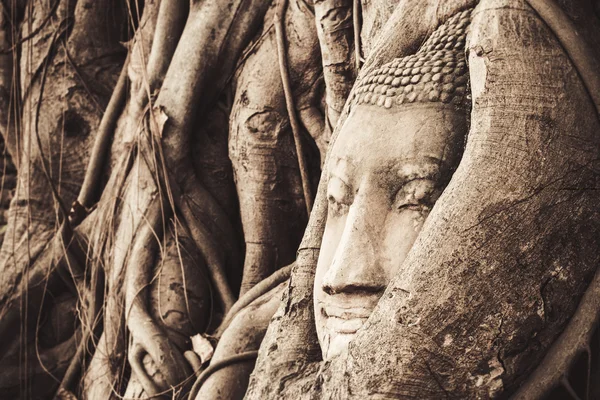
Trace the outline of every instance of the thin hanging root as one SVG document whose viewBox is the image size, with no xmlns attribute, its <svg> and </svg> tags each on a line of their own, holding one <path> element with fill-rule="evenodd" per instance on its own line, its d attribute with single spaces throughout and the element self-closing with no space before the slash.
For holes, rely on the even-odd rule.
<svg viewBox="0 0 600 400">
<path fill-rule="evenodd" d="M 125 61 L 121 73 L 100 123 L 85 175 L 77 201 L 73 205 L 70 214 L 71 223 L 75 226 L 79 224 L 87 215 L 87 210 L 96 199 L 97 191 L 100 186 L 100 177 L 103 171 L 112 139 L 118 119 L 122 112 L 126 97 L 127 72 L 129 61 L 129 55 Z"/>
<path fill-rule="evenodd" d="M 569 394 L 570 398 L 569 400 L 590 400 L 586 397 L 582 399 L 576 392 L 566 377 L 563 377 L 560 382 L 560 384 L 565 391 Z M 563 399 L 566 400 L 568 399 Z"/>
<path fill-rule="evenodd" d="M 69 288 L 78 282 L 83 275 L 84 271 L 79 262 L 70 252 L 71 246 L 73 243 L 73 232 L 70 225 L 64 221 L 60 226 L 58 232 L 51 241 L 49 245 L 49 250 L 53 252 L 52 257 L 52 265 L 56 265 L 57 273 Z"/>
<path fill-rule="evenodd" d="M 360 38 L 361 30 L 361 24 L 360 15 L 361 5 L 360 0 L 353 0 L 353 18 L 354 38 L 355 60 L 356 66 L 356 70 L 359 71 L 361 66 L 362 57 L 361 56 L 361 36 Z"/>
<path fill-rule="evenodd" d="M 179 209 L 185 221 L 194 242 L 204 257 L 212 282 L 219 296 L 219 299 L 224 310 L 224 312 L 228 312 L 231 308 L 235 301 L 235 297 L 228 283 L 225 271 L 225 266 L 224 253 L 218 249 L 218 245 L 210 231 L 205 228 L 201 221 L 197 222 L 195 220 L 193 211 L 186 200 L 178 201 Z M 194 193 L 189 193 L 192 198 Z"/>
<path fill-rule="evenodd" d="M 57 391 L 58 394 L 61 390 L 73 391 L 72 390 L 81 374 L 83 363 L 88 352 L 93 353 L 95 344 L 93 338 L 95 334 L 98 338 L 102 331 L 103 326 L 98 316 L 100 316 L 104 295 L 104 277 L 100 268 L 96 268 L 95 271 L 96 276 L 91 279 L 94 289 L 90 294 L 90 300 L 88 304 L 88 320 L 91 325 L 87 329 L 83 329 L 82 338 L 76 353 L 72 360 L 65 374 Z"/>
<path fill-rule="evenodd" d="M 0 51 L 0 54 L 6 54 L 16 52 L 19 46 L 32 39 L 37 36 L 48 23 L 55 14 L 56 10 L 57 10 L 61 0 L 55 0 L 50 7 L 47 13 L 43 19 L 36 28 L 24 37 L 18 39 L 14 41 L 11 47 Z"/>
<path fill-rule="evenodd" d="M 230 220 L 220 206 L 212 196 L 197 180 L 194 176 L 187 176 L 180 184 L 176 178 L 169 174 L 169 180 L 161 183 L 163 187 L 168 187 L 174 206 L 181 214 L 183 224 L 188 228 L 191 238 L 204 257 L 211 281 L 215 288 L 221 305 L 226 314 L 235 301 L 235 296 L 229 285 L 225 271 L 226 257 L 228 251 L 231 260 L 236 260 L 233 245 L 235 238 Z M 202 215 L 197 215 L 198 210 L 202 211 Z M 190 206 L 190 202 L 194 202 L 194 207 Z M 226 249 L 219 249 L 220 244 Z M 209 221 L 213 221 L 207 229 Z"/>
<path fill-rule="evenodd" d="M 56 396 L 57 398 L 59 393 L 63 390 L 71 391 L 71 389 L 76 382 L 77 378 L 81 372 L 81 367 L 83 363 L 83 359 L 85 356 L 89 339 L 90 336 L 84 335 L 78 347 L 77 351 L 70 364 L 57 390 L 55 398 Z"/>
<path fill-rule="evenodd" d="M 229 255 L 234 263 L 238 260 L 235 246 L 236 238 L 236 234 L 230 219 L 222 207 L 212 195 L 200 182 L 194 175 L 190 176 L 188 176 L 181 184 L 182 191 L 187 197 L 187 201 L 192 201 L 201 215 L 194 215 L 195 218 L 185 220 L 189 223 L 199 220 L 208 228 L 215 240 L 229 252 L 234 253 Z M 177 207 L 182 207 L 183 200 L 180 195 L 174 195 Z M 175 177 L 171 176 L 170 182 L 175 182 Z M 192 217 L 192 213 L 188 216 Z M 173 193 L 177 192 L 174 189 Z"/>
<path fill-rule="evenodd" d="M 83 269 L 80 267 L 83 263 L 72 254 L 71 250 L 74 243 L 73 238 L 73 233 L 70 226 L 63 221 L 57 233 L 50 241 L 44 250 L 32 261 L 32 265 L 27 275 L 27 282 L 22 284 L 30 289 L 19 294 L 8 305 L 0 325 L 0 338 L 5 338 L 12 337 L 12 331 L 14 326 L 21 318 L 22 311 L 19 306 L 23 300 L 23 296 L 31 297 L 35 295 L 36 291 L 43 290 L 44 285 L 39 284 L 45 282 L 49 279 L 56 278 L 60 279 L 77 294 L 77 282 L 83 274 Z M 0 359 L 4 356 L 9 349 L 10 340 L 0 340 Z M 55 266 L 53 271 L 48 269 Z"/>
<path fill-rule="evenodd" d="M 296 109 L 293 97 L 293 93 L 290 82 L 289 70 L 286 52 L 286 41 L 284 36 L 283 23 L 287 6 L 287 0 L 281 0 L 280 8 L 274 17 L 274 23 L 276 35 L 279 65 L 289 119 L 293 134 L 301 177 L 304 197 L 307 210 L 307 215 L 310 215 L 313 203 L 312 191 L 302 143 L 301 132 L 301 128 L 296 113 Z"/>
<path fill-rule="evenodd" d="M 67 370 L 57 390 L 57 393 L 62 390 L 66 390 L 70 391 L 75 385 L 82 372 L 81 368 L 87 353 L 90 349 L 89 345 L 93 343 L 91 339 L 94 331 L 90 329 L 83 332 L 82 339 L 75 355 L 71 361 Z"/>
<path fill-rule="evenodd" d="M 178 385 L 190 376 L 192 372 L 180 351 L 172 344 L 167 336 L 154 320 L 148 311 L 148 291 L 152 278 L 152 269 L 155 263 L 158 241 L 163 231 L 163 210 L 158 197 L 148 208 L 146 223 L 142 223 L 137 232 L 132 247 L 126 274 L 125 290 L 126 322 L 134 344 L 141 347 L 151 358 L 169 385 L 174 387 Z M 132 357 L 140 353 L 135 352 L 130 355 L 130 362 L 136 363 L 136 358 Z M 155 388 L 143 386 L 145 391 L 150 392 Z M 142 384 L 144 376 L 140 376 Z M 160 388 L 166 390 L 169 388 Z"/>
<path fill-rule="evenodd" d="M 78 296 L 81 294 L 79 291 L 82 285 L 84 274 L 79 262 L 71 252 L 65 248 L 65 253 L 61 255 L 58 261 L 53 264 L 56 265 L 56 271 L 58 275 L 72 293 L 73 295 Z"/>
</svg>

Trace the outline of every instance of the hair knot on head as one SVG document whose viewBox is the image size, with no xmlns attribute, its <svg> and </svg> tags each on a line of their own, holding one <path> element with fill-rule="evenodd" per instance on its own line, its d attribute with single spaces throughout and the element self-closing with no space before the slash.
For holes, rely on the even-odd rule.
<svg viewBox="0 0 600 400">
<path fill-rule="evenodd" d="M 467 30 L 470 24 L 472 8 L 458 13 L 436 29 L 432 35 L 427 39 L 416 54 L 396 59 L 369 73 L 357 84 L 357 88 L 354 93 L 353 105 L 368 104 L 389 108 L 407 103 L 439 102 L 455 104 L 459 107 L 468 107 L 470 103 L 470 97 L 468 91 L 468 71 L 465 55 L 465 45 Z"/>
</svg>

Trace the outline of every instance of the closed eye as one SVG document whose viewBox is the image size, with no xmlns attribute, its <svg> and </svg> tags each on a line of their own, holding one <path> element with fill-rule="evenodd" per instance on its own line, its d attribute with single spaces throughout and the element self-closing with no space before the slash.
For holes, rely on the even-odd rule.
<svg viewBox="0 0 600 400">
<path fill-rule="evenodd" d="M 328 197 L 329 203 L 329 211 L 330 215 L 339 217 L 347 214 L 349 209 L 350 205 L 341 203 L 336 200 L 333 196 Z"/>
<path fill-rule="evenodd" d="M 402 211 L 418 211 L 420 212 L 425 211 L 429 211 L 430 207 L 428 205 L 422 204 L 402 204 L 396 207 L 397 211 L 401 212 Z"/>
<path fill-rule="evenodd" d="M 393 200 L 392 206 L 399 212 L 410 211 L 423 212 L 421 213 L 429 212 L 435 202 L 439 196 L 438 190 L 436 190 L 435 183 L 432 179 L 415 179 L 404 184 L 396 194 Z"/>
<path fill-rule="evenodd" d="M 351 188 L 343 181 L 339 177 L 331 176 L 328 183 L 328 195 L 327 195 L 329 206 L 329 212 L 334 216 L 342 216 L 347 214 L 349 207 L 353 201 L 353 194 Z"/>
</svg>

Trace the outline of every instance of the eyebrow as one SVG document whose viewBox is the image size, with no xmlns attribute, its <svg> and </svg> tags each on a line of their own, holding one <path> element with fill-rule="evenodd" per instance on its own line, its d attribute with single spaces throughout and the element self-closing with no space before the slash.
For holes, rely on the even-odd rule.
<svg viewBox="0 0 600 400">
<path fill-rule="evenodd" d="M 400 188 L 409 182 L 418 179 L 427 179 L 436 180 L 441 178 L 441 168 L 443 160 L 436 157 L 425 156 L 423 157 L 399 160 L 391 160 L 383 164 L 376 169 L 373 174 L 380 182 L 388 188 L 390 195 L 394 195 Z M 345 184 L 352 190 L 355 190 L 352 177 L 356 168 L 356 162 L 347 156 L 335 158 L 333 166 L 328 172 L 328 180 L 334 177 L 341 180 Z M 345 166 L 341 165 L 346 162 Z"/>
<path fill-rule="evenodd" d="M 381 179 L 395 193 L 400 187 L 413 180 L 420 179 L 428 179 L 435 180 L 441 178 L 441 167 L 443 162 L 440 158 L 426 156 L 418 159 L 406 159 L 401 161 L 391 160 L 380 166 L 374 171 L 374 175 Z"/>
<path fill-rule="evenodd" d="M 356 168 L 356 164 L 354 160 L 346 156 L 342 157 L 332 155 L 332 157 L 335 157 L 333 165 L 328 172 L 328 179 L 332 176 L 338 178 L 343 182 L 350 187 L 352 187 L 351 182 L 350 176 L 353 175 Z M 344 172 L 340 174 L 340 170 Z M 345 163 L 347 165 L 341 165 Z"/>
</svg>

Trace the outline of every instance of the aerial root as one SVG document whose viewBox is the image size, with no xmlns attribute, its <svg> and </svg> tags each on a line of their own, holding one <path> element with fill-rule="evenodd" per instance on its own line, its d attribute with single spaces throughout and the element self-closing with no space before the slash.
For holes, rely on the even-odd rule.
<svg viewBox="0 0 600 400">
<path fill-rule="evenodd" d="M 148 311 L 148 293 L 152 280 L 152 271 L 157 254 L 159 241 L 164 232 L 163 223 L 163 211 L 160 200 L 156 197 L 149 207 L 146 216 L 146 221 L 142 223 L 137 232 L 133 243 L 126 273 L 125 291 L 126 295 L 126 323 L 132 338 L 133 348 L 133 353 L 130 360 L 135 368 L 141 383 L 147 393 L 157 393 L 156 385 L 149 385 L 151 378 L 142 371 L 142 353 L 147 353 L 170 387 L 176 387 L 186 380 L 192 372 L 186 360 L 181 352 L 170 340 L 164 331 L 159 326 Z M 157 388 L 166 391 L 168 387 Z"/>
</svg>

